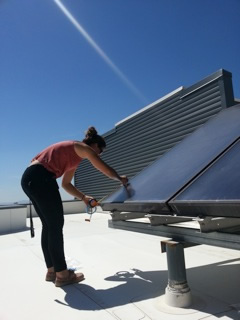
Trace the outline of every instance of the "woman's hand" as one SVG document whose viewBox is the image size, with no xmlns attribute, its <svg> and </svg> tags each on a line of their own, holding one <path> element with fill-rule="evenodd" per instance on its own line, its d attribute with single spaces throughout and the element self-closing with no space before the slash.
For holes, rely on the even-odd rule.
<svg viewBox="0 0 240 320">
<path fill-rule="evenodd" d="M 127 176 L 120 176 L 120 180 L 123 185 L 126 186 L 128 185 L 128 180 Z"/>
<path fill-rule="evenodd" d="M 87 206 L 88 206 L 90 201 L 94 199 L 96 203 L 92 203 L 93 208 L 94 207 L 98 205 L 98 203 L 94 198 L 90 196 L 84 195 L 83 199 L 82 200 L 86 205 Z"/>
</svg>

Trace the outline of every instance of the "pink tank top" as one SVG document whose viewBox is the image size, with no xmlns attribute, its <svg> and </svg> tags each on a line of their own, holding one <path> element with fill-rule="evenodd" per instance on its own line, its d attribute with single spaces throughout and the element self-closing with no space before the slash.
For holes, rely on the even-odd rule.
<svg viewBox="0 0 240 320">
<path fill-rule="evenodd" d="M 48 147 L 38 154 L 31 160 L 37 160 L 49 171 L 54 173 L 57 178 L 61 177 L 64 173 L 72 169 L 76 169 L 82 159 L 76 153 L 74 149 L 74 141 L 64 141 L 52 145 Z"/>
</svg>

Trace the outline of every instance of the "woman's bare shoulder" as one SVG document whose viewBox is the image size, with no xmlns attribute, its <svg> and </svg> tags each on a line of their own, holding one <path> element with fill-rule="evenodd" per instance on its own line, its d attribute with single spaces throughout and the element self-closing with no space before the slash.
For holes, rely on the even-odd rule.
<svg viewBox="0 0 240 320">
<path fill-rule="evenodd" d="M 78 141 L 74 141 L 74 147 L 75 151 L 77 154 L 79 156 L 83 158 L 88 158 L 89 154 L 89 153 L 93 152 L 92 148 L 85 144 L 85 143 Z"/>
</svg>

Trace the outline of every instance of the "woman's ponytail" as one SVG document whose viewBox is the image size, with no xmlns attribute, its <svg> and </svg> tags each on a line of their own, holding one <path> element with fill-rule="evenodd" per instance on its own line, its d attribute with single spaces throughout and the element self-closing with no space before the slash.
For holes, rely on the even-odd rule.
<svg viewBox="0 0 240 320">
<path fill-rule="evenodd" d="M 99 135 L 98 135 L 97 131 L 94 126 L 90 127 L 89 127 L 87 131 L 85 133 L 85 137 L 82 141 L 88 145 L 92 145 L 91 144 L 97 143 L 97 144 L 100 148 L 104 148 L 106 147 L 106 143 L 103 137 Z"/>
</svg>

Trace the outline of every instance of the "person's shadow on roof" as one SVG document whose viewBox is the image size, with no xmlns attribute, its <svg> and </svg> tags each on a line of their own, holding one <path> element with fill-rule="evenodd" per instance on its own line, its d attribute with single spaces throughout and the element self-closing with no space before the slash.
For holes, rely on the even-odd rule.
<svg viewBox="0 0 240 320">
<path fill-rule="evenodd" d="M 104 279 L 105 281 L 121 282 L 121 284 L 116 286 L 104 289 L 97 289 L 82 282 L 74 285 L 62 287 L 66 294 L 64 303 L 57 300 L 55 301 L 75 309 L 94 311 L 123 306 L 128 304 L 150 299 L 164 295 L 168 276 L 167 271 L 142 271 L 135 268 L 130 271 L 120 271 L 115 274 Z M 189 308 L 222 317 L 224 313 L 235 309 L 230 305 L 239 304 L 240 300 L 240 284 L 239 269 L 240 271 L 239 259 L 234 259 L 216 263 L 187 269 L 187 277 L 189 286 L 193 293 L 193 299 L 195 293 L 206 295 L 205 300 L 209 298 L 219 302 L 217 307 L 213 305 L 207 305 L 203 303 L 198 303 L 197 299 L 193 300 L 193 305 Z M 228 301 L 230 306 L 226 308 L 226 303 L 222 302 L 222 310 L 219 310 L 220 301 Z M 236 311 L 236 317 L 230 319 L 239 319 L 239 315 Z"/>
<path fill-rule="evenodd" d="M 127 304 L 131 301 L 133 297 L 147 293 L 149 294 L 149 298 L 154 296 L 154 293 L 159 292 L 159 288 L 165 288 L 167 284 L 167 271 L 151 271 L 143 272 L 133 268 L 131 271 L 120 271 L 115 274 L 104 279 L 105 281 L 122 282 L 119 285 L 105 289 L 96 289 L 84 283 L 74 284 L 74 286 L 66 286 L 61 288 L 66 292 L 65 300 L 66 304 L 71 307 L 82 310 L 99 310 Z M 86 303 L 86 299 L 82 299 L 83 295 L 90 300 L 90 303 Z M 76 288 L 79 292 L 79 296 L 76 292 Z"/>
</svg>

